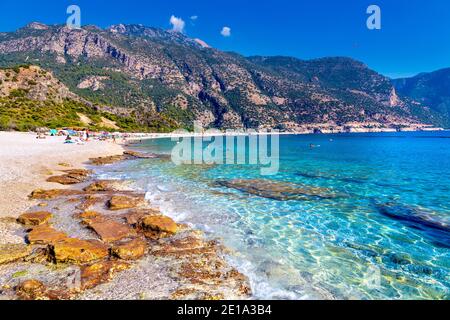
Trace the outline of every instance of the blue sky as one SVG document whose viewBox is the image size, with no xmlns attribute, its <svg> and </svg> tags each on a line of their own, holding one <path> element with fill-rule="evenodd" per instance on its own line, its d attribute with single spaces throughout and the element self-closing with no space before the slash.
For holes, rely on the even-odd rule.
<svg viewBox="0 0 450 320">
<path fill-rule="evenodd" d="M 245 55 L 286 55 L 306 59 L 328 56 L 348 56 L 361 60 L 380 73 L 393 77 L 407 76 L 450 66 L 450 1 L 446 0 L 260 0 L 185 0 L 181 1 L 145 0 L 108 1 L 104 0 L 32 0 L 3 1 L 0 4 L 0 31 L 12 31 L 32 21 L 38 21 L 51 24 L 64 23 L 67 17 L 66 11 L 67 5 L 74 4 L 80 5 L 82 16 L 82 24 L 93 24 L 103 27 L 119 23 L 137 23 L 169 29 L 171 28 L 169 21 L 172 15 L 183 20 L 185 24 L 184 31 L 188 36 L 202 39 L 212 46 L 222 50 L 235 51 Z M 367 15 L 366 10 L 370 4 L 377 4 L 382 10 L 382 30 L 368 30 L 366 26 Z M 221 33 L 223 27 L 230 27 L 232 36 L 224 37 Z"/>
</svg>

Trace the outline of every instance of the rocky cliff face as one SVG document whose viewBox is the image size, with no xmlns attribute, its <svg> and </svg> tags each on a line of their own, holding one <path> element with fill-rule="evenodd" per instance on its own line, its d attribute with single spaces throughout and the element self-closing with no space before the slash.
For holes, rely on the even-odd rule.
<svg viewBox="0 0 450 320">
<path fill-rule="evenodd" d="M 422 105 L 432 110 L 440 116 L 444 127 L 450 128 L 450 68 L 448 68 L 429 73 L 423 73 L 416 76 L 415 77 L 392 80 L 399 93 L 410 97 Z"/>
<path fill-rule="evenodd" d="M 364 64 L 347 58 L 330 58 L 307 61 L 284 57 L 254 57 L 246 58 L 234 53 L 227 53 L 211 48 L 199 39 L 191 39 L 180 33 L 135 25 L 116 25 L 105 30 L 90 26 L 75 31 L 61 26 L 49 26 L 33 23 L 13 33 L 0 34 L 0 64 L 30 63 L 39 65 L 50 70 L 75 93 L 97 105 L 118 110 L 125 110 L 143 124 L 149 124 L 155 115 L 167 117 L 177 122 L 179 126 L 190 126 L 193 120 L 201 121 L 204 126 L 224 128 L 276 128 L 290 130 L 300 130 L 320 124 L 331 127 L 344 126 L 349 123 L 357 123 L 370 126 L 401 126 L 413 123 L 437 123 L 437 117 L 432 110 L 424 109 L 408 99 L 398 95 L 388 79 L 367 68 Z"/>
</svg>

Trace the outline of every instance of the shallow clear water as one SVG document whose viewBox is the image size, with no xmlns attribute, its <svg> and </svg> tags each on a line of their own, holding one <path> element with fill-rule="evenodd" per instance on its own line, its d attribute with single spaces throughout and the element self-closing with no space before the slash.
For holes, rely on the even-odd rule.
<svg viewBox="0 0 450 320">
<path fill-rule="evenodd" d="M 255 298 L 278 299 L 322 299 L 333 298 L 378 299 L 383 298 L 406 299 L 450 299 L 450 132 L 434 133 L 399 133 L 280 136 L 280 171 L 276 176 L 262 177 L 258 166 L 244 165 L 188 165 L 176 166 L 171 161 L 159 159 L 138 160 L 107 167 L 103 170 L 102 177 L 136 180 L 136 186 L 148 192 L 147 197 L 166 214 L 203 230 L 212 237 L 219 237 L 233 251 L 228 259 L 250 277 Z M 234 179 L 271 180 L 291 183 L 303 187 L 321 187 L 340 196 L 331 199 L 316 197 L 306 199 L 280 200 L 256 195 L 216 184 L 217 180 L 230 181 Z M 146 140 L 137 150 L 158 153 L 170 153 L 175 143 L 168 139 Z M 311 150 L 310 143 L 318 146 Z M 249 152 L 243 148 L 237 152 Z"/>
</svg>

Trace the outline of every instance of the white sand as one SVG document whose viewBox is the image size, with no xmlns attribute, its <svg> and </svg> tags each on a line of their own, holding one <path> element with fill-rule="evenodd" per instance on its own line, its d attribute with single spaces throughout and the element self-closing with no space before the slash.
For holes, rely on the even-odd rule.
<svg viewBox="0 0 450 320">
<path fill-rule="evenodd" d="M 88 158 L 119 154 L 123 152 L 122 146 L 106 142 L 93 141 L 83 145 L 70 145 L 64 144 L 64 137 L 48 137 L 44 140 L 38 140 L 34 134 L 20 133 L 0 132 L 0 243 L 15 242 L 19 241 L 13 234 L 11 224 L 3 222 L 5 217 L 16 217 L 28 209 L 34 203 L 28 199 L 28 195 L 35 189 L 44 188 L 60 188 L 64 186 L 44 181 L 52 174 L 58 174 L 60 170 L 75 168 L 83 168 L 83 164 Z M 72 165 L 68 167 L 60 166 L 61 162 Z"/>
</svg>

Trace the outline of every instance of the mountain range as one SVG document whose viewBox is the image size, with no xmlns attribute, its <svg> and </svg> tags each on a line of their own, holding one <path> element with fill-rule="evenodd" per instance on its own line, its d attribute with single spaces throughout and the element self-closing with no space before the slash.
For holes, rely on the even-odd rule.
<svg viewBox="0 0 450 320">
<path fill-rule="evenodd" d="M 421 128 L 429 126 L 450 127 L 450 69 L 419 75 L 413 78 L 392 80 L 372 70 L 361 62 L 346 57 L 335 57 L 307 60 L 290 57 L 245 57 L 236 53 L 216 50 L 200 39 L 192 39 L 181 33 L 138 25 L 116 25 L 103 29 L 93 26 L 86 26 L 80 29 L 70 29 L 65 26 L 43 24 L 34 22 L 14 32 L 0 33 L 0 67 L 5 68 L 0 74 L 0 129 L 10 128 L 24 130 L 36 126 L 86 125 L 113 130 L 167 131 L 182 127 L 191 128 L 194 121 L 198 121 L 205 127 L 228 129 L 254 128 L 258 129 L 273 128 L 289 131 L 348 131 L 353 129 L 410 128 Z M 51 113 L 55 108 L 60 111 L 55 115 Z"/>
</svg>

